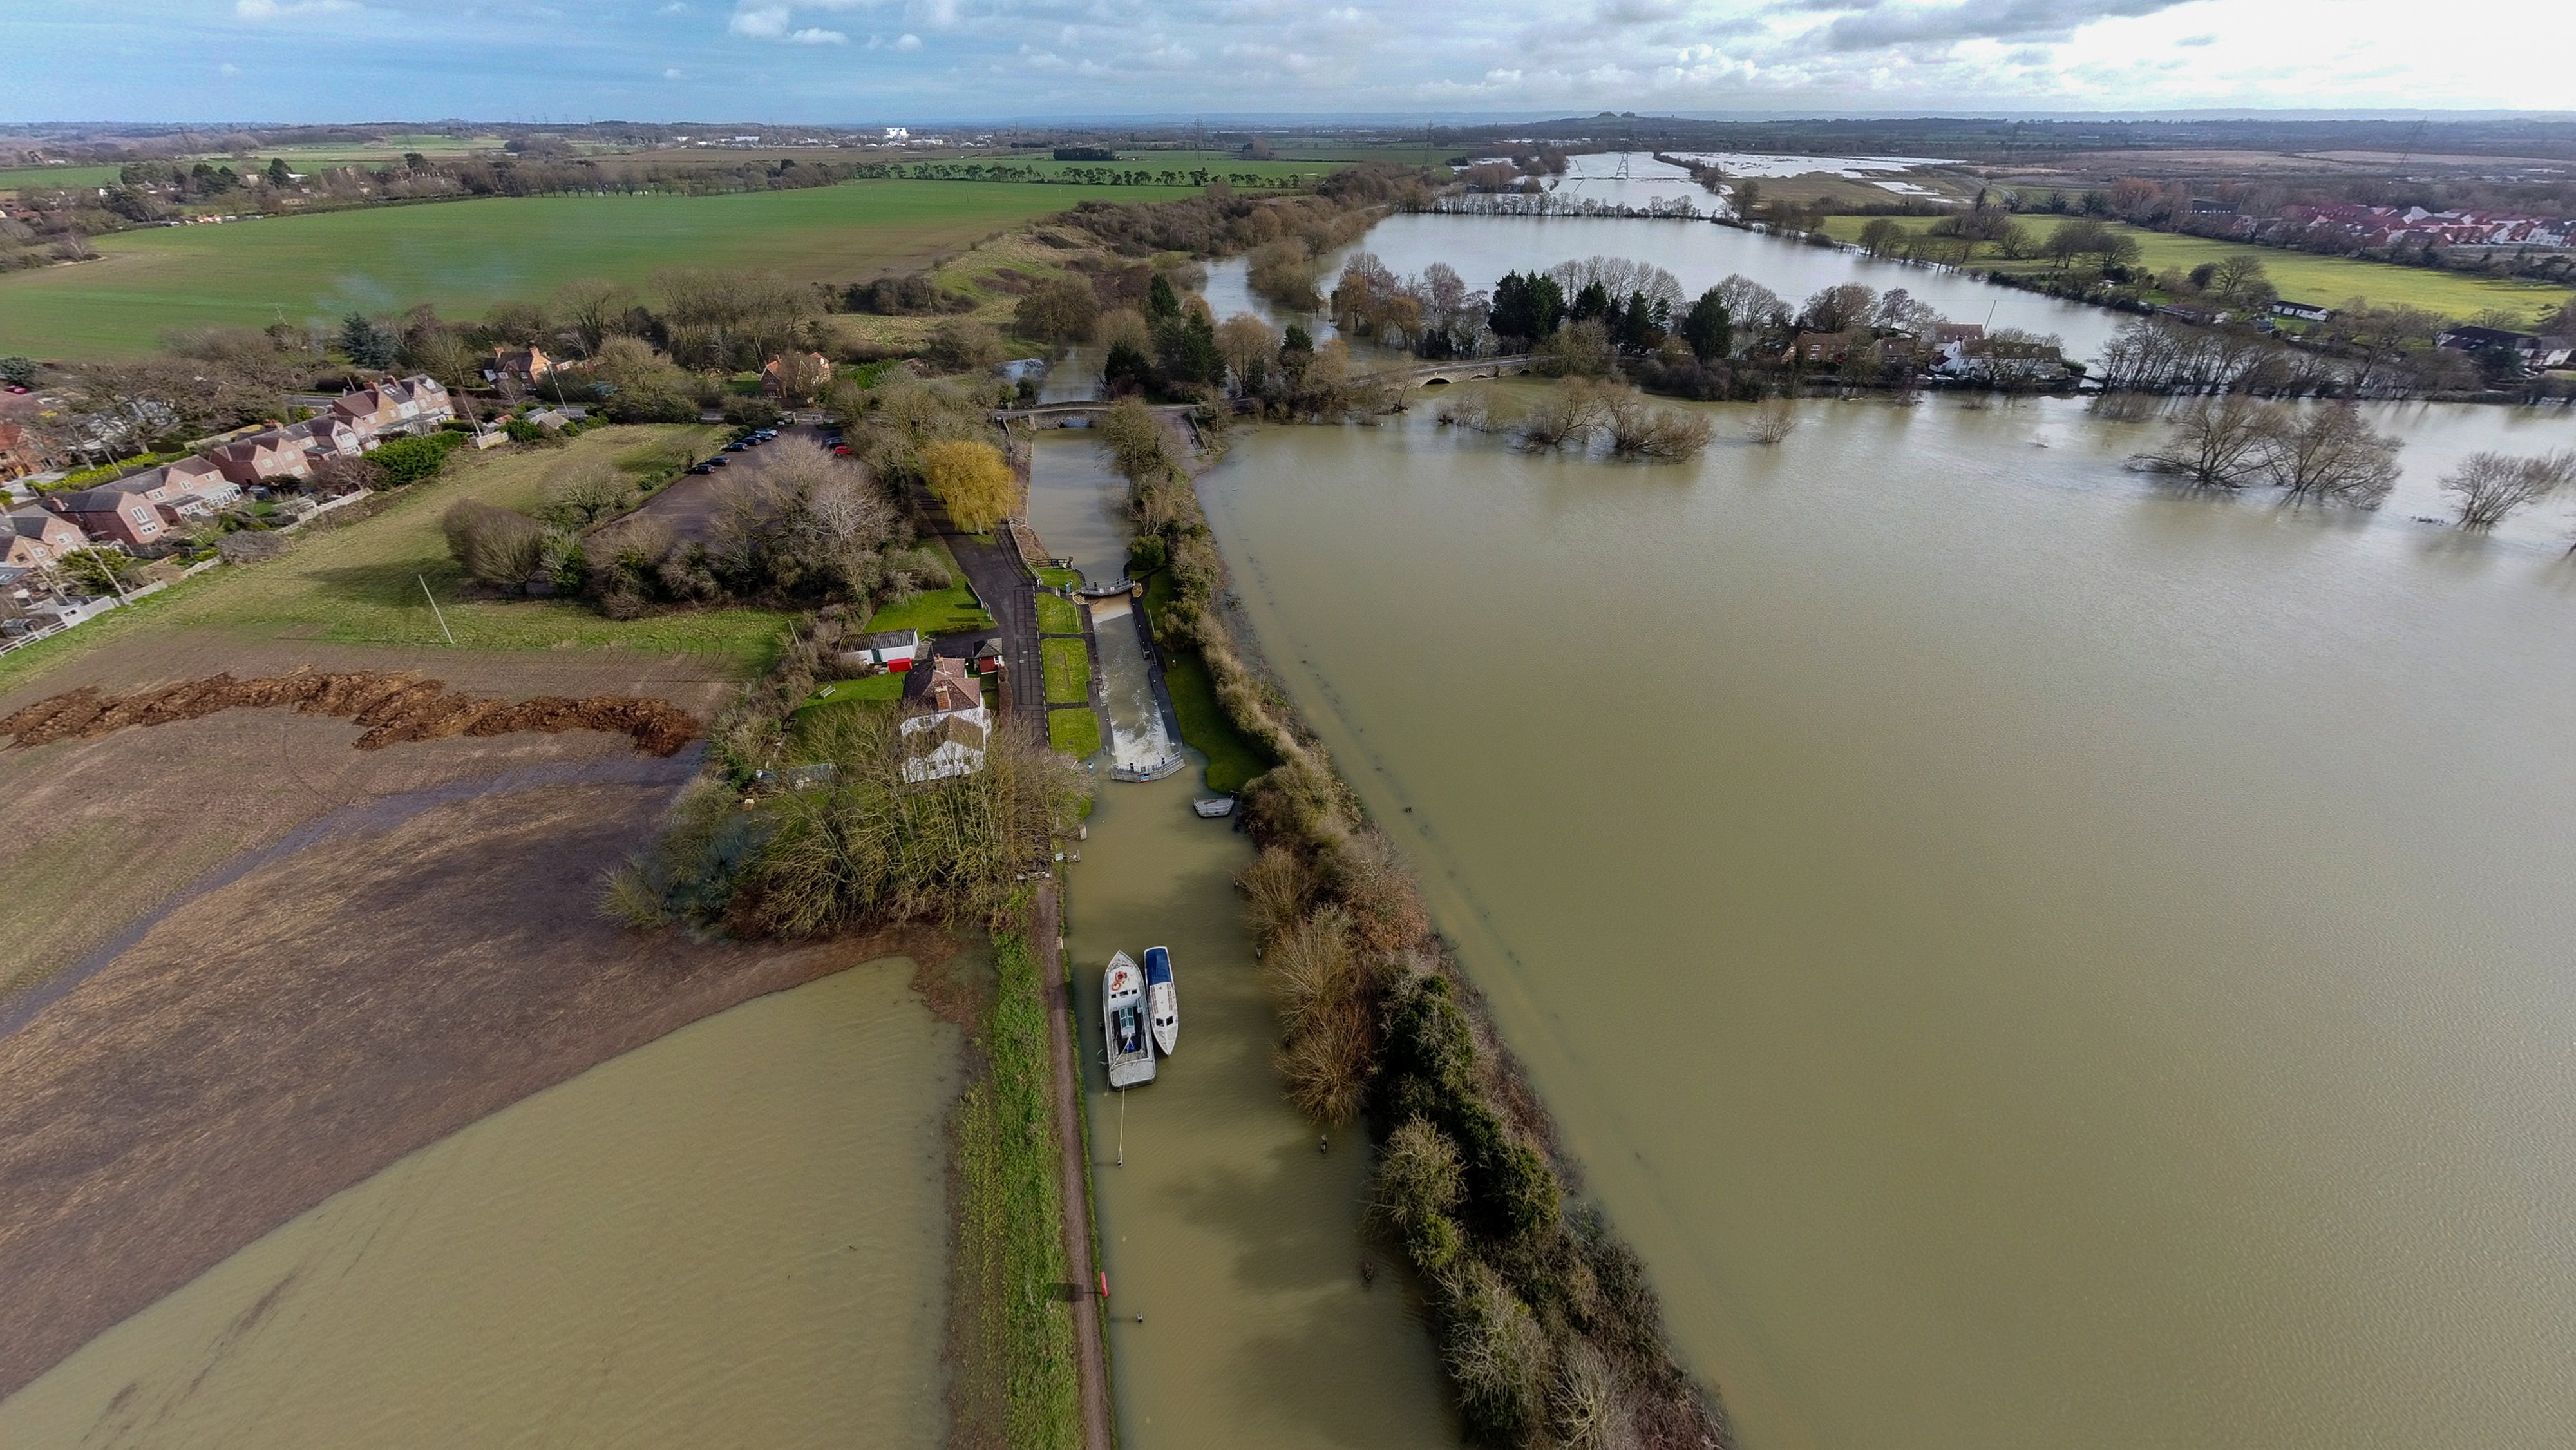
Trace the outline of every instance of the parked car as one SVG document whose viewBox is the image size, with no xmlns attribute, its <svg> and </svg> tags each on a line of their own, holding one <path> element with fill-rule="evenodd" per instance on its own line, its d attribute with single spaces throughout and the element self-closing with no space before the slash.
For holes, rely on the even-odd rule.
<svg viewBox="0 0 2576 1450">
<path fill-rule="evenodd" d="M 851 456 L 853 451 L 848 445 L 842 444 L 833 447 L 832 452 L 838 456 Z"/>
<path fill-rule="evenodd" d="M 688 468 L 686 472 L 693 475 L 704 475 L 712 473 L 715 465 L 711 462 L 700 462 Z"/>
<path fill-rule="evenodd" d="M 729 459 L 720 456 L 707 460 L 707 467 L 712 468 L 721 468 L 729 466 Z"/>
</svg>

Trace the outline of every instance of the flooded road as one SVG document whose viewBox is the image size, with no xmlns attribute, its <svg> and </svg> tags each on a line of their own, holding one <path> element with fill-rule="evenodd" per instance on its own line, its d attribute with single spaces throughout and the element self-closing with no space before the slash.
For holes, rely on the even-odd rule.
<svg viewBox="0 0 2576 1450">
<path fill-rule="evenodd" d="M 1747 1447 L 2479 1447 L 2557 1443 L 2576 1416 L 2576 862 L 2576 569 L 2562 559 L 2576 516 L 2561 500 L 2482 540 L 2409 520 L 2442 511 L 2435 478 L 2473 448 L 2532 452 L 2576 442 L 2567 414 L 2418 406 L 2372 412 L 2410 440 L 2399 494 L 2373 518 L 2173 494 L 2120 466 L 2155 430 L 2098 422 L 2071 401 L 1980 407 L 1805 404 L 1803 427 L 1777 449 L 1727 439 L 1691 466 L 1623 466 L 1527 456 L 1412 415 L 1380 428 L 1271 428 L 1241 442 L 1202 487 L 1262 646 L 1380 820 L 1391 823 L 1613 1219 L 1647 1257 L 1687 1363 L 1722 1387 Z"/>
<path fill-rule="evenodd" d="M 937 1446 L 943 1443 L 947 1241 L 942 1120 L 957 1087 L 959 1036 L 908 989 L 912 964 L 895 958 L 731 1008 L 505 1109 L 325 1201 L 91 1343 L 0 1406 L 0 1443 L 15 1447 L 238 1447 L 255 1450 L 391 1447 Z"/>
<path fill-rule="evenodd" d="M 1147 784 L 1103 784 L 1079 863 L 1067 867 L 1067 897 L 1104 1265 L 1112 1288 L 1110 1340 L 1120 1444 L 1130 1450 L 1413 1449 L 1457 1444 L 1433 1350 L 1389 1256 L 1361 1241 L 1358 1226 L 1367 1155 L 1359 1130 L 1335 1134 L 1323 1153 L 1315 1129 L 1286 1106 L 1269 1057 L 1278 1033 L 1230 879 L 1251 857 L 1246 837 L 1191 812 L 1198 771 Z M 1151 1085 L 1121 1095 L 1106 1090 L 1100 1067 L 1099 975 L 1112 952 L 1170 948 L 1181 1014 L 1177 1049 Z"/>
</svg>

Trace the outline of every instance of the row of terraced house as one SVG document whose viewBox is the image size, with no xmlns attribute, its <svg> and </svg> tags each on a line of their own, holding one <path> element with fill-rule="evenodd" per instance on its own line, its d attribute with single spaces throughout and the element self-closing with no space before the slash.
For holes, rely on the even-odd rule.
<svg viewBox="0 0 2576 1450">
<path fill-rule="evenodd" d="M 57 492 L 8 513 L 0 544 L 0 567 L 37 568 L 59 561 L 67 551 L 95 544 L 145 552 L 165 543 L 187 520 L 212 514 L 237 499 L 246 487 L 307 479 L 333 459 L 361 457 L 387 439 L 434 431 L 456 415 L 448 390 L 430 376 L 383 381 L 342 395 L 319 417 L 225 441 L 193 457 L 84 489 Z"/>
</svg>

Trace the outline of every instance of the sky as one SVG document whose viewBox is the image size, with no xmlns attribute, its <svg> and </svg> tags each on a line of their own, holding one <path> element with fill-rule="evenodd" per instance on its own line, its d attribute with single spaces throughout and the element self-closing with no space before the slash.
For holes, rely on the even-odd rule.
<svg viewBox="0 0 2576 1450">
<path fill-rule="evenodd" d="M 0 12 L 0 121 L 724 120 L 869 124 L 1123 116 L 1772 111 L 1812 114 L 2200 109 L 2576 109 L 2576 2 L 2491 0 L 2460 12 L 2421 0 L 1478 0 L 1471 4 L 1290 3 L 1286 0 L 551 0 L 10 0 Z"/>
</svg>

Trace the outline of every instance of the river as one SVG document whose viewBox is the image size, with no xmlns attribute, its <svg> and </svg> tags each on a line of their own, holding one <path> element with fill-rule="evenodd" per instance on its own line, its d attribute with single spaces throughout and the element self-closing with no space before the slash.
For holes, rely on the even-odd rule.
<svg viewBox="0 0 2576 1450">
<path fill-rule="evenodd" d="M 2576 1416 L 2576 1043 L 2576 833 L 2576 565 L 2561 560 L 2576 521 L 2561 503 L 2478 540 L 2430 524 L 2438 473 L 2466 450 L 2576 444 L 2567 415 L 2421 406 L 2372 413 L 2409 438 L 2406 479 L 2384 512 L 2367 519 L 2182 495 L 2120 466 L 2155 427 L 2098 421 L 2073 399 L 1990 406 L 1949 399 L 1802 404 L 1803 427 L 1775 449 L 1741 441 L 1742 411 L 1716 406 L 1724 439 L 1696 464 L 1644 467 L 1525 455 L 1413 413 L 1379 427 L 1262 428 L 1202 485 L 1262 649 L 1376 815 L 1394 829 L 1613 1221 L 1646 1255 L 1686 1363 L 1722 1388 L 1747 1447 L 2479 1447 L 2560 1442 Z M 1382 255 L 1457 257 L 1511 221 L 1408 251 L 1401 217 L 1370 238 Z M 1542 223 L 1603 235 L 1556 251 L 1618 250 L 1607 231 L 1680 223 Z M 1719 246 L 1771 244 L 1703 226 Z"/>
<path fill-rule="evenodd" d="M 1224 1445 L 1252 1450 L 1453 1446 L 1457 1442 L 1434 1354 L 1395 1262 L 1366 1242 L 1358 1229 L 1368 1152 L 1356 1130 L 1321 1151 L 1319 1135 L 1285 1104 L 1269 1057 L 1278 1033 L 1231 878 L 1252 858 L 1248 838 L 1189 809 L 1204 792 L 1195 768 L 1153 784 L 1103 782 L 1078 862 L 1066 865 L 1068 936 L 1082 1027 L 1102 1262 L 1112 1284 L 1110 1343 L 1120 1443 L 1129 1450 Z M 1041 434 L 1034 461 L 1029 516 L 1050 550 L 1098 578 L 1117 578 L 1124 564 L 1123 481 L 1102 467 L 1087 434 Z M 1181 1037 L 1154 1084 L 1121 1096 L 1106 1090 L 1100 1066 L 1099 979 L 1110 955 L 1168 946 L 1181 1005 Z"/>
<path fill-rule="evenodd" d="M 0 1405 L 0 1444 L 29 1447 L 389 1447 L 940 1446 L 944 1437 L 947 1229 L 942 1122 L 958 1084 L 959 1035 L 909 991 L 910 962 L 865 965 L 700 1021 L 475 1123 L 300 1215 L 88 1345 Z"/>
</svg>

